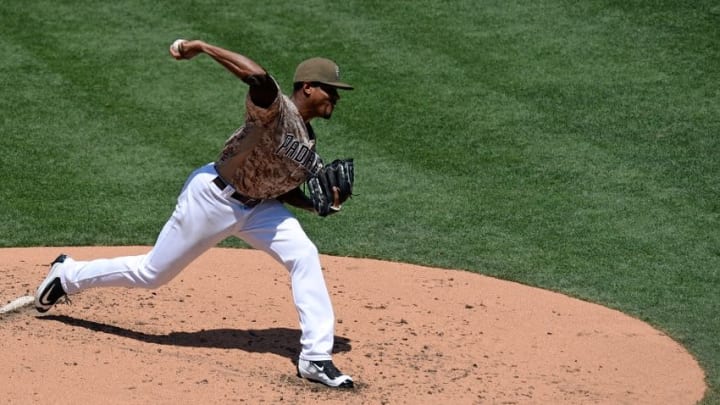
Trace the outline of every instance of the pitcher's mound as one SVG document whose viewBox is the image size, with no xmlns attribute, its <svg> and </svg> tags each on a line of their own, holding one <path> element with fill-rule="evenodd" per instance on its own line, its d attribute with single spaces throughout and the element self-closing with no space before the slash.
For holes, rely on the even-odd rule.
<svg viewBox="0 0 720 405">
<path fill-rule="evenodd" d="M 543 290 L 469 273 L 370 260 L 322 256 L 326 280 L 332 296 L 337 319 L 334 361 L 339 368 L 357 381 L 354 391 L 335 391 L 297 378 L 293 362 L 298 354 L 300 334 L 286 270 L 262 252 L 239 249 L 213 249 L 199 258 L 169 284 L 155 291 L 135 289 L 95 289 L 71 297 L 73 305 L 58 305 L 42 317 L 28 306 L 0 315 L 0 377 L 3 382 L 3 399 L 9 403 L 53 402 L 58 403 L 155 404 L 243 403 L 404 404 L 495 404 L 695 404 L 706 390 L 703 372 L 689 353 L 667 336 L 644 323 L 613 310 Z M 67 248 L 0 249 L 0 306 L 32 294 L 47 272 L 47 264 L 62 252 L 80 260 L 146 253 L 147 247 L 75 247 Z"/>
</svg>

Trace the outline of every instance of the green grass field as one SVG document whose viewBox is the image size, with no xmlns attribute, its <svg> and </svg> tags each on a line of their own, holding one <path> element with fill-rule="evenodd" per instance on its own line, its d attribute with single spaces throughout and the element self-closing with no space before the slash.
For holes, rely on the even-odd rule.
<svg viewBox="0 0 720 405">
<path fill-rule="evenodd" d="M 344 93 L 332 120 L 316 122 L 320 152 L 328 159 L 354 156 L 357 166 L 357 195 L 341 214 L 325 220 L 300 212 L 300 219 L 323 253 L 378 258 L 468 270 L 554 290 L 612 307 L 649 322 L 686 346 L 701 361 L 710 387 L 704 403 L 720 403 L 720 60 L 720 5 L 712 1 L 430 1 L 234 1 L 32 1 L 0 1 L 0 109 L 0 178 L 0 246 L 151 244 L 173 208 L 180 187 L 192 169 L 215 158 L 227 136 L 241 123 L 246 87 L 208 57 L 176 63 L 166 51 L 176 37 L 199 38 L 240 52 L 262 63 L 289 92 L 295 64 L 306 57 L 322 55 L 335 59 L 356 91 Z"/>
</svg>

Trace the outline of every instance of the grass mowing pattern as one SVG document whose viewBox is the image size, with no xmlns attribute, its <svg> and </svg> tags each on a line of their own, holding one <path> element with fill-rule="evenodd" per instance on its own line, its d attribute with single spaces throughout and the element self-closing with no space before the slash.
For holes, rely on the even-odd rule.
<svg viewBox="0 0 720 405">
<path fill-rule="evenodd" d="M 177 37 L 197 37 L 247 54 L 273 72 L 287 91 L 295 64 L 308 56 L 323 55 L 336 59 L 356 91 L 344 93 L 333 120 L 316 122 L 320 151 L 326 158 L 355 157 L 357 165 L 357 194 L 342 214 L 326 219 L 298 213 L 308 232 L 324 253 L 382 258 L 475 271 L 563 292 L 609 305 L 653 323 L 683 343 L 701 360 L 711 386 L 706 403 L 720 402 L 720 299 L 719 168 L 720 98 L 720 7 L 711 2 L 629 1 L 519 1 L 420 1 L 286 2 L 269 5 L 252 2 L 165 2 L 11 1 L 0 3 L 0 86 L 1 129 L 0 246 L 151 244 L 172 209 L 177 193 L 191 169 L 214 159 L 225 139 L 241 121 L 246 87 L 205 56 L 189 62 L 173 62 L 166 48 Z"/>
</svg>

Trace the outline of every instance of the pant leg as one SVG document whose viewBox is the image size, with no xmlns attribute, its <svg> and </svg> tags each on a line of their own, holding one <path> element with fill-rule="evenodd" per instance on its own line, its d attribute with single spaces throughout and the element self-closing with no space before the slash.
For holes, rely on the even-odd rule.
<svg viewBox="0 0 720 405">
<path fill-rule="evenodd" d="M 287 208 L 277 201 L 271 200 L 264 202 L 254 209 L 237 236 L 241 238 L 255 248 L 268 253 L 287 268 L 290 274 L 293 300 L 299 315 L 302 348 L 300 358 L 313 361 L 331 359 L 334 337 L 335 320 L 332 305 L 323 275 L 318 250 L 306 234 L 298 221 Z"/>
<path fill-rule="evenodd" d="M 223 191 L 219 190 L 211 181 L 218 175 L 212 165 L 206 165 L 193 172 L 189 177 L 179 197 L 174 212 L 161 231 L 152 250 L 147 255 L 131 256 L 85 261 L 68 260 L 62 266 L 61 280 L 67 294 L 74 294 L 88 288 L 97 287 L 127 287 L 156 288 L 168 282 L 191 262 L 208 249 L 232 234 L 238 221 L 247 213 L 243 208 L 228 201 Z"/>
</svg>

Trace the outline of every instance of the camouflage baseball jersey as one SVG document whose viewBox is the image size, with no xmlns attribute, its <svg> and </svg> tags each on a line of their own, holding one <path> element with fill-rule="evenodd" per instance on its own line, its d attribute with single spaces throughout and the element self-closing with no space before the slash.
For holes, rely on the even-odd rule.
<svg viewBox="0 0 720 405">
<path fill-rule="evenodd" d="M 230 161 L 235 169 L 233 179 L 228 179 L 238 192 L 249 197 L 264 199 L 274 198 L 291 190 L 305 182 L 309 174 L 315 174 L 322 166 L 322 161 L 315 151 L 315 140 L 311 127 L 305 123 L 293 102 L 278 90 L 278 96 L 268 108 L 261 108 L 254 104 L 248 94 L 246 98 L 246 123 L 232 134 L 226 142 L 218 160 L 220 162 Z"/>
</svg>

